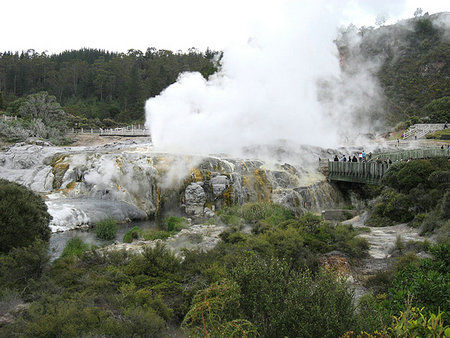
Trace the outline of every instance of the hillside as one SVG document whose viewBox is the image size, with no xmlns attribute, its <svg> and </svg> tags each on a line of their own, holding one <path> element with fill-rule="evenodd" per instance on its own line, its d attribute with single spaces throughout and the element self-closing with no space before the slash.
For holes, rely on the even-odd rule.
<svg viewBox="0 0 450 338">
<path fill-rule="evenodd" d="M 369 69 L 378 81 L 382 89 L 384 97 L 384 114 L 385 122 L 392 124 L 411 119 L 413 123 L 421 119 L 425 122 L 444 122 L 450 120 L 450 13 L 446 12 L 430 15 L 426 14 L 422 16 L 401 21 L 396 24 L 382 27 L 375 29 L 371 27 L 363 27 L 358 30 L 353 26 L 348 27 L 341 35 L 336 42 L 341 56 L 341 64 L 345 72 L 352 72 L 360 66 Z"/>
</svg>

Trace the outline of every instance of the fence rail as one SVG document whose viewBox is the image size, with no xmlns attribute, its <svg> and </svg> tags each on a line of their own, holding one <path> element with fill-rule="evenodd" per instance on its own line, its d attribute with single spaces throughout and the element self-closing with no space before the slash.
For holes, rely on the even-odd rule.
<svg viewBox="0 0 450 338">
<path fill-rule="evenodd" d="M 17 120 L 17 116 L 10 116 L 3 114 L 1 115 L 0 116 L 0 120 L 9 121 L 13 120 Z"/>
<path fill-rule="evenodd" d="M 139 125 L 140 126 L 130 126 L 119 128 L 112 128 L 104 129 L 100 128 L 98 129 L 90 128 L 70 129 L 67 133 L 72 135 L 79 134 L 96 134 L 100 136 L 127 136 L 131 137 L 136 136 L 136 137 L 140 136 L 143 137 L 150 136 L 150 130 L 143 128 Z"/>
<path fill-rule="evenodd" d="M 398 161 L 412 159 L 417 159 L 433 157 L 450 156 L 450 152 L 447 148 L 441 149 L 437 147 L 434 148 L 428 148 L 418 149 L 404 150 L 391 152 L 379 153 L 373 154 L 371 158 L 368 162 L 376 162 L 376 159 L 379 158 L 384 161 L 389 157 L 393 162 Z"/>
<path fill-rule="evenodd" d="M 329 180 L 334 181 L 341 181 L 361 183 L 367 183 L 378 184 L 388 169 L 390 165 L 386 163 L 380 163 L 376 162 L 377 157 L 383 160 L 390 158 L 393 162 L 410 159 L 410 158 L 415 159 L 437 157 L 450 157 L 450 150 L 445 148 L 444 149 L 436 148 L 430 148 L 426 149 L 405 150 L 396 152 L 384 153 L 375 153 L 368 162 L 351 162 L 329 161 L 327 175 Z"/>
<path fill-rule="evenodd" d="M 359 162 L 347 162 L 329 161 L 328 176 L 329 180 L 342 181 L 364 183 L 375 183 L 379 182 L 387 170 L 390 165 L 383 163 L 373 163 L 367 162 L 363 163 Z"/>
</svg>

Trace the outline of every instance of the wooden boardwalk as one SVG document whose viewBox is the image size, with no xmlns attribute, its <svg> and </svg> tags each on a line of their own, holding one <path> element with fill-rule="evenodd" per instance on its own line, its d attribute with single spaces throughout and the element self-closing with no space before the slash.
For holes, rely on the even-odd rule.
<svg viewBox="0 0 450 338">
<path fill-rule="evenodd" d="M 342 181 L 360 183 L 366 183 L 375 184 L 379 182 L 388 169 L 389 165 L 388 164 L 372 162 L 373 163 L 367 162 L 364 163 L 360 162 L 349 162 L 331 161 L 327 164 L 329 165 L 328 172 L 328 179 L 332 181 Z"/>
<path fill-rule="evenodd" d="M 435 147 L 437 148 L 431 148 L 407 150 L 403 150 L 394 152 L 378 153 L 373 154 L 370 160 L 366 162 L 351 162 L 329 161 L 328 164 L 327 176 L 330 181 L 339 181 L 375 184 L 379 183 L 384 175 L 387 171 L 390 165 L 385 163 L 377 163 L 375 159 L 379 158 L 383 161 L 390 158 L 392 162 L 403 161 L 410 159 L 418 159 L 436 157 L 450 157 L 450 150 L 446 149 L 442 149 Z"/>
</svg>

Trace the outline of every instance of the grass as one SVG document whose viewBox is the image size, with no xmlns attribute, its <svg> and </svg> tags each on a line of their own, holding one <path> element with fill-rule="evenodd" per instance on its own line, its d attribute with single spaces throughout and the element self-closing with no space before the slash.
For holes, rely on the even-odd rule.
<svg viewBox="0 0 450 338">
<path fill-rule="evenodd" d="M 446 136 L 450 137 L 450 129 L 445 129 L 443 130 L 435 131 L 435 132 L 427 134 L 426 137 L 428 139 L 438 139 L 440 140 L 442 135 L 448 135 Z M 449 141 L 448 139 L 447 141 Z"/>
<path fill-rule="evenodd" d="M 90 246 L 86 243 L 83 242 L 81 238 L 77 237 L 74 237 L 68 241 L 60 257 L 62 258 L 73 257 L 78 257 L 84 252 L 90 249 Z"/>
</svg>

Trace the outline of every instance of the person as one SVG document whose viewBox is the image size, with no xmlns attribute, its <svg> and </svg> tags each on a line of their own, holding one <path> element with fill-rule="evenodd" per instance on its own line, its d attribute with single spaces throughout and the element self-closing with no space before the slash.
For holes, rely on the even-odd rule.
<svg viewBox="0 0 450 338">
<path fill-rule="evenodd" d="M 335 154 L 334 161 L 339 161 L 337 154 L 336 156 Z"/>
<path fill-rule="evenodd" d="M 442 151 L 444 148 L 444 146 L 442 144 L 441 147 Z"/>
<path fill-rule="evenodd" d="M 366 154 L 364 150 L 362 152 L 362 158 L 364 162 L 366 158 Z"/>
<path fill-rule="evenodd" d="M 341 160 L 342 162 L 346 162 L 347 160 L 345 155 L 344 154 Z"/>
<path fill-rule="evenodd" d="M 388 159 L 388 163 L 389 165 L 392 164 L 392 161 L 389 157 Z"/>
<path fill-rule="evenodd" d="M 447 129 L 448 128 L 447 124 L 447 120 L 444 125 L 444 128 L 442 129 Z"/>
<path fill-rule="evenodd" d="M 358 161 L 355 155 L 354 154 L 352 161 L 353 162 L 358 162 Z"/>
<path fill-rule="evenodd" d="M 359 153 L 358 158 L 359 158 L 359 162 L 362 162 L 362 153 Z"/>
</svg>

